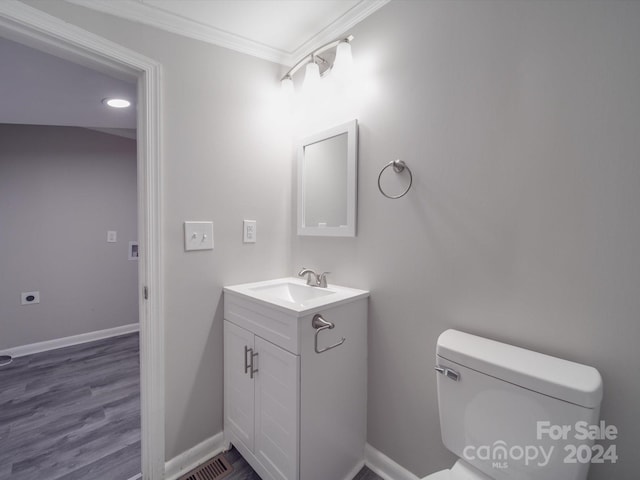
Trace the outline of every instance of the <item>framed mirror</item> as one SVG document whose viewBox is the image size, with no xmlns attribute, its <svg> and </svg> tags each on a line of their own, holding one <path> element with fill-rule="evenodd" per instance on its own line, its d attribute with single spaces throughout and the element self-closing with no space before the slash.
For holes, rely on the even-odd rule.
<svg viewBox="0 0 640 480">
<path fill-rule="evenodd" d="M 298 235 L 309 236 L 331 236 L 352 237 L 356 235 L 357 167 L 357 119 L 307 137 L 301 141 L 298 151 L 298 186 L 297 199 Z"/>
</svg>

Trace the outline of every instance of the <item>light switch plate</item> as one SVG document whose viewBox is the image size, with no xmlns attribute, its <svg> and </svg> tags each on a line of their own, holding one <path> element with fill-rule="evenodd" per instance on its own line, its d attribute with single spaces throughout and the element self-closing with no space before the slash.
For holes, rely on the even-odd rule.
<svg viewBox="0 0 640 480">
<path fill-rule="evenodd" d="M 107 234 L 107 242 L 110 243 L 116 243 L 117 241 L 117 231 L 108 231 Z"/>
<path fill-rule="evenodd" d="M 254 220 L 243 220 L 243 243 L 256 243 L 257 227 L 257 222 Z"/>
<path fill-rule="evenodd" d="M 185 251 L 200 250 L 210 250 L 214 248 L 213 231 L 213 222 L 205 221 L 184 221 L 184 233 Z"/>
</svg>

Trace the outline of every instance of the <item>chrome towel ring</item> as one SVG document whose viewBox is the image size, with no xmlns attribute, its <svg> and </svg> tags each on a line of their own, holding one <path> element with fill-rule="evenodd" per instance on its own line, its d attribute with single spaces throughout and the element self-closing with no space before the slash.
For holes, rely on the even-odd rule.
<svg viewBox="0 0 640 480">
<path fill-rule="evenodd" d="M 392 161 L 385 165 L 380 172 L 378 178 L 378 187 L 381 193 L 386 197 L 392 199 L 397 199 L 402 197 L 407 194 L 411 187 L 413 179 L 411 170 L 404 161 L 398 159 L 393 161 Z M 389 167 L 393 167 L 394 172 L 399 173 L 403 172 L 406 169 L 409 174 L 409 184 L 405 190 L 401 194 L 397 195 L 390 195 L 385 192 L 382 188 L 381 183 L 381 178 L 384 171 Z"/>
</svg>

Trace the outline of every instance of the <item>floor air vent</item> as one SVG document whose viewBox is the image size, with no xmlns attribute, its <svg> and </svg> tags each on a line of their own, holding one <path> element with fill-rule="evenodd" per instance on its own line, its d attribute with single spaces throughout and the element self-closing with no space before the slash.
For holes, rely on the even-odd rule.
<svg viewBox="0 0 640 480">
<path fill-rule="evenodd" d="M 220 454 L 207 462 L 201 465 L 187 474 L 179 478 L 179 480 L 219 480 L 225 478 L 233 471 L 233 467 L 222 454 Z"/>
</svg>

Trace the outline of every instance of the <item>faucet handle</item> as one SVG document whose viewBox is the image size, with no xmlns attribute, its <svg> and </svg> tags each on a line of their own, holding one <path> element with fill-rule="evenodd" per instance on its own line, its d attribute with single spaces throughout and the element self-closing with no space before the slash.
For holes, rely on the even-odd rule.
<svg viewBox="0 0 640 480">
<path fill-rule="evenodd" d="M 332 272 L 324 272 L 318 276 L 318 286 L 322 288 L 327 288 L 327 281 L 326 276 Z"/>
</svg>

